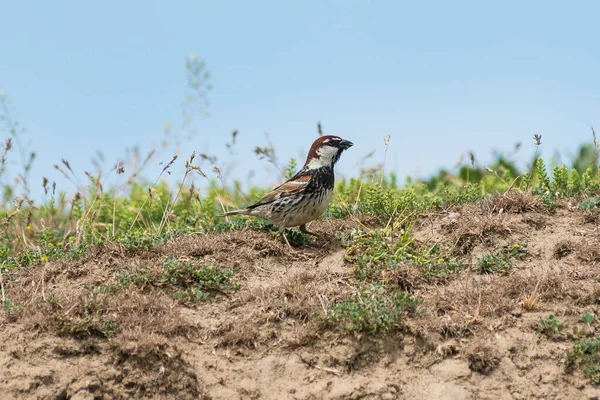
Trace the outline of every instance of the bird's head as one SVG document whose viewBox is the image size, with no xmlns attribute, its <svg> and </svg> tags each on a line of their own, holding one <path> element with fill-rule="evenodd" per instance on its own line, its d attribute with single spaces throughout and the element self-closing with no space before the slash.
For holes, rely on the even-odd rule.
<svg viewBox="0 0 600 400">
<path fill-rule="evenodd" d="M 309 169 L 316 169 L 324 167 L 333 167 L 340 157 L 342 152 L 353 146 L 353 143 L 338 136 L 327 135 L 319 138 L 313 143 L 308 154 L 305 166 Z"/>
</svg>

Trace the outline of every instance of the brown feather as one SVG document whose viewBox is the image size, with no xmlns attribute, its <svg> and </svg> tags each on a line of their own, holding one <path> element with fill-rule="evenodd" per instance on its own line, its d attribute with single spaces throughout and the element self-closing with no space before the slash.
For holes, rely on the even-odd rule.
<svg viewBox="0 0 600 400">
<path fill-rule="evenodd" d="M 272 202 L 277 199 L 295 194 L 301 192 L 307 185 L 311 178 L 310 176 L 306 175 L 293 180 L 288 181 L 277 187 L 262 197 L 258 202 L 248 208 L 254 207 Z"/>
</svg>

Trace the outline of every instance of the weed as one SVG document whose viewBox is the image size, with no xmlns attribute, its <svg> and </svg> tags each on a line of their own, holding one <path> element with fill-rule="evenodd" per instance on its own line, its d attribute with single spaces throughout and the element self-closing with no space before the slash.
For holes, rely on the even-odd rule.
<svg viewBox="0 0 600 400">
<path fill-rule="evenodd" d="M 426 282 L 444 282 L 453 275 L 464 270 L 464 266 L 461 260 L 457 258 L 445 258 L 441 257 L 425 262 L 421 262 L 417 263 L 422 276 Z"/>
<path fill-rule="evenodd" d="M 106 293 L 113 293 L 133 286 L 142 290 L 147 287 L 160 288 L 173 298 L 182 302 L 206 300 L 212 293 L 229 293 L 238 289 L 239 285 L 233 281 L 233 270 L 228 268 L 222 268 L 212 265 L 198 265 L 191 261 L 181 261 L 169 255 L 161 263 L 158 268 L 147 269 L 142 267 L 118 272 L 113 276 L 117 281 L 116 285 L 95 287 Z"/>
<path fill-rule="evenodd" d="M 523 300 L 522 307 L 525 311 L 532 311 L 538 308 L 537 296 L 536 298 L 535 295 L 532 295 L 527 297 Z"/>
<path fill-rule="evenodd" d="M 582 201 L 579 205 L 579 207 L 583 210 L 590 211 L 599 207 L 600 205 L 600 198 L 592 198 Z"/>
<path fill-rule="evenodd" d="M 576 326 L 573 327 L 573 335 L 577 337 L 593 336 L 594 332 L 594 329 L 592 325 L 595 320 L 595 316 L 589 312 L 582 315 L 581 322 L 585 325 L 582 329 Z"/>
<path fill-rule="evenodd" d="M 118 280 L 117 288 L 122 289 L 127 288 L 132 285 L 144 288 L 145 285 L 152 284 L 156 280 L 156 276 L 149 271 L 143 270 L 134 272 L 126 270 L 117 273 L 113 276 Z"/>
<path fill-rule="evenodd" d="M 107 304 L 108 294 L 92 286 L 87 295 L 75 304 L 72 310 L 61 312 L 55 315 L 54 320 L 55 328 L 58 335 L 65 336 L 71 336 L 80 339 L 93 338 L 108 338 L 113 336 L 121 330 L 114 317 L 107 315 L 108 309 Z"/>
<path fill-rule="evenodd" d="M 375 279 L 380 275 L 381 271 L 388 269 L 394 269 L 398 263 L 406 259 L 413 250 L 411 244 L 413 240 L 410 235 L 413 223 L 410 217 L 406 217 L 403 221 L 398 221 L 384 228 L 378 229 L 356 229 L 349 231 L 346 237 L 342 239 L 342 243 L 347 243 L 350 247 L 347 252 L 346 258 L 356 265 L 355 269 L 356 277 L 362 280 L 371 279 Z"/>
<path fill-rule="evenodd" d="M 60 298 L 54 295 L 50 295 L 46 301 L 52 308 L 54 310 L 56 310 L 60 308 L 61 303 Z"/>
<path fill-rule="evenodd" d="M 583 315 L 581 321 L 585 324 L 589 326 L 590 325 L 594 322 L 595 318 L 593 314 L 591 314 L 588 312 Z"/>
<path fill-rule="evenodd" d="M 139 236 L 128 236 L 121 241 L 122 246 L 127 250 L 131 252 L 140 252 L 147 251 L 151 249 L 159 244 L 170 236 L 164 235 L 141 235 Z"/>
<path fill-rule="evenodd" d="M 354 296 L 336 304 L 327 312 L 326 321 L 344 331 L 376 333 L 398 328 L 403 318 L 410 313 L 413 313 L 422 302 L 409 294 L 393 291 L 388 291 L 380 285 L 371 285 L 361 290 Z"/>
<path fill-rule="evenodd" d="M 594 384 L 600 384 L 600 338 L 594 339 L 583 339 L 576 341 L 573 345 L 572 351 L 567 351 L 565 356 L 564 365 L 568 372 L 572 372 L 575 367 L 579 367 L 583 373 L 584 377 Z"/>
<path fill-rule="evenodd" d="M 484 256 L 478 261 L 475 267 L 478 273 L 483 274 L 505 273 L 509 271 L 512 267 L 512 263 L 510 259 L 505 254 L 499 253 Z"/>
<path fill-rule="evenodd" d="M 5 313 L 9 321 L 14 321 L 22 314 L 23 310 L 22 306 L 18 304 L 14 304 L 11 300 L 7 299 L 5 299 L 2 305 L 2 308 Z"/>
<path fill-rule="evenodd" d="M 288 163 L 287 167 L 286 168 L 285 179 L 288 180 L 292 178 L 295 174 L 298 166 L 295 158 L 291 158 Z"/>
<path fill-rule="evenodd" d="M 565 327 L 564 324 L 560 323 L 559 319 L 555 315 L 551 315 L 544 319 L 540 320 L 540 325 L 542 329 L 542 333 L 543 333 L 551 337 L 554 336 L 558 336 L 562 335 Z"/>
<path fill-rule="evenodd" d="M 211 265 L 198 266 L 191 262 L 182 262 L 170 256 L 163 261 L 162 267 L 164 271 L 161 279 L 166 282 L 178 287 L 187 288 L 192 298 L 201 299 L 207 297 L 209 291 L 216 291 L 225 293 L 237 290 L 238 285 L 232 281 L 234 273 L 232 269 L 226 268 L 221 268 Z"/>
<path fill-rule="evenodd" d="M 103 338 L 110 338 L 119 332 L 119 326 L 110 321 L 103 321 L 105 322 L 96 321 L 90 316 L 83 319 L 72 319 L 65 315 L 60 315 L 57 319 L 56 323 L 57 325 L 56 331 L 59 336 L 71 336 L 80 339 L 88 339 L 92 337 Z"/>
<path fill-rule="evenodd" d="M 527 248 L 517 243 L 502 250 L 502 251 L 483 256 L 475 265 L 475 270 L 481 274 L 503 274 L 509 272 L 513 266 L 513 260 L 525 257 L 527 253 Z"/>
</svg>

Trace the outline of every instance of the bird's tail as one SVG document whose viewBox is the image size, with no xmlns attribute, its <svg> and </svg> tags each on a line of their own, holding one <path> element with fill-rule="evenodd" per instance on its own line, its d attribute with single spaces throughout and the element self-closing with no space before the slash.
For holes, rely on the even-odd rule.
<svg viewBox="0 0 600 400">
<path fill-rule="evenodd" d="M 231 211 L 221 214 L 214 216 L 217 217 L 225 217 L 235 215 L 244 215 L 248 213 L 248 210 L 246 209 L 240 209 L 238 210 Z"/>
</svg>

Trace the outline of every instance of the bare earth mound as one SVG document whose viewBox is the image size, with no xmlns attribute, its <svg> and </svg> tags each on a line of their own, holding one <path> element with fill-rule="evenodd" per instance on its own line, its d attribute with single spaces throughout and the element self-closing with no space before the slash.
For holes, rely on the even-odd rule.
<svg viewBox="0 0 600 400">
<path fill-rule="evenodd" d="M 334 236 L 360 223 L 356 221 L 327 221 L 315 223 L 313 230 L 327 233 L 327 238 L 302 245 L 298 255 L 288 254 L 273 235 L 252 230 L 178 238 L 145 251 L 133 251 L 107 245 L 75 261 L 56 261 L 22 270 L 5 282 L 6 296 L 12 304 L 0 314 L 0 384 L 4 398 L 49 399 L 183 398 L 243 399 L 463 399 L 598 398 L 600 390 L 585 378 L 580 368 L 565 368 L 565 356 L 579 337 L 597 338 L 597 324 L 580 322 L 583 314 L 598 315 L 600 300 L 600 236 L 598 219 L 565 202 L 552 212 L 532 198 L 501 197 L 449 213 L 422 215 L 412 235 L 422 247 L 436 243 L 462 260 L 466 267 L 443 279 L 424 280 L 412 264 L 401 265 L 389 278 L 423 302 L 415 315 L 405 319 L 399 328 L 376 334 L 349 334 L 325 323 L 330 306 L 356 292 L 354 266 Z M 515 254 L 509 268 L 500 254 Z M 560 321 L 552 326 L 550 314 Z"/>
</svg>

